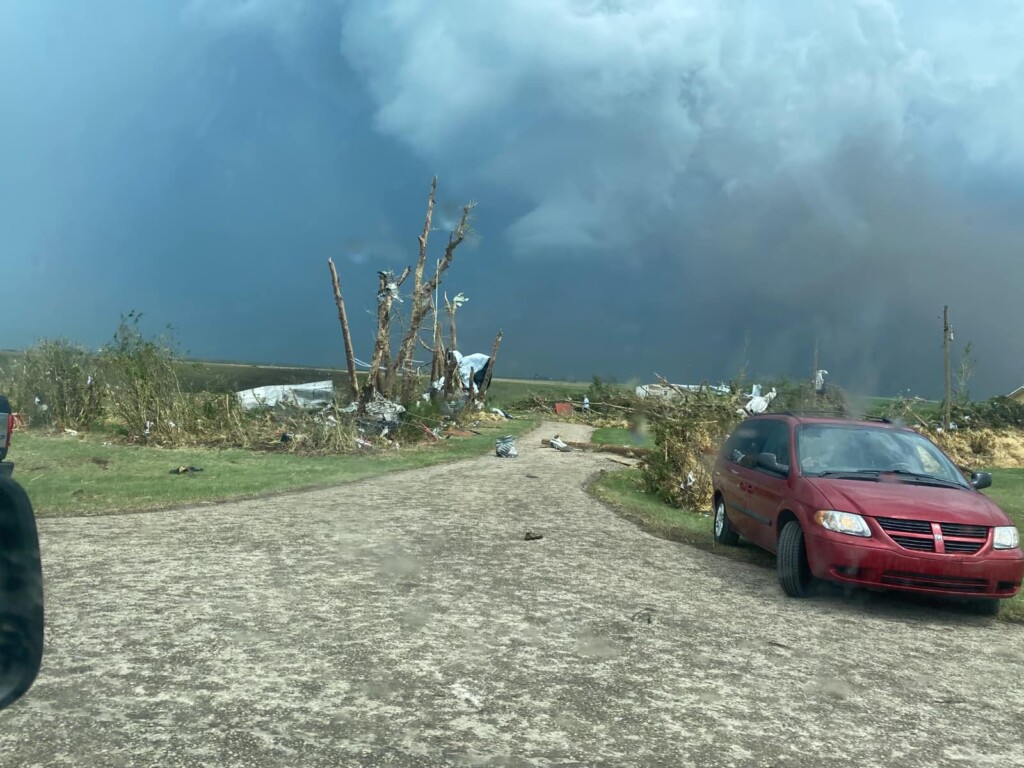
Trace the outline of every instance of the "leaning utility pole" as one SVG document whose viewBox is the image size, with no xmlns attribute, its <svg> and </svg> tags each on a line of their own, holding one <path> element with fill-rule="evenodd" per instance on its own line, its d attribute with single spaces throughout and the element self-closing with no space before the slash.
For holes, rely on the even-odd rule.
<svg viewBox="0 0 1024 768">
<path fill-rule="evenodd" d="M 949 321 L 949 309 L 947 304 L 944 308 L 944 346 L 945 368 L 945 395 L 943 415 L 943 430 L 947 432 L 950 428 L 951 410 L 951 342 L 953 339 L 953 330 Z"/>
<path fill-rule="evenodd" d="M 815 336 L 814 353 L 812 375 L 811 379 L 812 385 L 816 388 L 819 365 L 819 339 L 817 335 Z"/>
</svg>

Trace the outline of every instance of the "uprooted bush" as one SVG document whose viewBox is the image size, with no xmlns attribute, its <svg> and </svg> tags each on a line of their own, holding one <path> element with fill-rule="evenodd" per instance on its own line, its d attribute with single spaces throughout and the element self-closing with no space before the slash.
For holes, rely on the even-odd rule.
<svg viewBox="0 0 1024 768">
<path fill-rule="evenodd" d="M 962 429 L 966 428 L 971 429 L 985 428 L 989 429 L 1024 428 L 1024 405 L 1008 397 L 1000 396 L 986 401 L 957 404 L 953 404 L 951 408 L 951 421 Z"/>
<path fill-rule="evenodd" d="M 50 426 L 80 430 L 89 428 L 101 420 L 106 392 L 100 372 L 101 365 L 98 356 L 82 347 L 64 339 L 41 340 L 27 350 L 12 366 L 8 373 L 10 389 L 7 393 L 24 421 L 40 426 Z"/>
<path fill-rule="evenodd" d="M 847 395 L 842 388 L 834 385 L 827 385 L 820 394 L 810 382 L 783 379 L 762 387 L 762 392 L 766 392 L 774 385 L 778 394 L 768 407 L 770 412 L 814 413 L 818 412 L 840 416 L 851 416 L 851 409 Z"/>
<path fill-rule="evenodd" d="M 712 470 L 716 452 L 724 439 L 742 418 L 738 412 L 741 408 L 740 398 L 735 395 L 722 395 L 706 389 L 695 393 L 677 389 L 675 398 L 659 398 L 647 405 L 647 415 L 656 446 L 646 458 L 642 470 L 646 491 L 675 507 L 702 510 L 710 509 L 712 494 Z"/>
</svg>

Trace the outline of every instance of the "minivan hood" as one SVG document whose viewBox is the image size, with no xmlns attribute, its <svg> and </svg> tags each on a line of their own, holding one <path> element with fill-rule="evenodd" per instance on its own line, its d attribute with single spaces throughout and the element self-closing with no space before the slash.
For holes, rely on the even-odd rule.
<svg viewBox="0 0 1024 768">
<path fill-rule="evenodd" d="M 876 517 L 887 517 L 990 526 L 1010 525 L 1011 521 L 1003 511 L 985 495 L 972 489 L 943 488 L 913 484 L 897 480 L 854 480 L 830 478 L 806 478 L 810 483 L 825 496 L 832 509 Z"/>
</svg>

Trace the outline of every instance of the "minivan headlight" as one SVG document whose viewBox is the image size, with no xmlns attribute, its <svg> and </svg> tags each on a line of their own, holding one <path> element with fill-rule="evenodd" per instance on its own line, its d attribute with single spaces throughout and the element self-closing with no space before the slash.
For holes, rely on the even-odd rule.
<svg viewBox="0 0 1024 768">
<path fill-rule="evenodd" d="M 860 537 L 871 537 L 871 531 L 863 517 L 857 514 L 831 510 L 822 510 L 815 513 L 815 519 L 820 525 L 828 530 Z"/>
<path fill-rule="evenodd" d="M 993 548 L 1003 550 L 1017 548 L 1020 544 L 1019 532 L 1015 526 L 1000 526 L 993 529 Z"/>
</svg>

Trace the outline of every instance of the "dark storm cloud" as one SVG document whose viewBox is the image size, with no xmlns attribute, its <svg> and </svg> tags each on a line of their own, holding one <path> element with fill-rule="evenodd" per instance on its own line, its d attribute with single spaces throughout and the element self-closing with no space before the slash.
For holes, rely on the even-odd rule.
<svg viewBox="0 0 1024 768">
<path fill-rule="evenodd" d="M 724 378 L 735 372 L 747 334 L 756 371 L 804 375 L 816 336 L 834 378 L 864 391 L 938 390 L 942 304 L 951 304 L 961 340 L 974 339 L 979 355 L 978 387 L 990 392 L 1021 384 L 1024 340 L 1015 316 L 1019 289 L 1024 141 L 1014 122 L 1024 111 L 1024 11 L 1011 2 L 817 2 L 518 0 L 503 3 L 262 0 L 195 0 L 187 5 L 133 5 L 85 51 L 65 42 L 32 57 L 23 36 L 4 62 L 24 64 L 44 90 L 80 67 L 89 89 L 39 106 L 40 120 L 57 120 L 77 110 L 108 109 L 102 154 L 79 146 L 83 160 L 119 168 L 150 237 L 111 234 L 89 222 L 109 220 L 110 178 L 77 221 L 61 196 L 50 200 L 56 166 L 45 168 L 36 195 L 14 201 L 30 219 L 59 208 L 87 270 L 128 267 L 109 255 L 119 236 L 153 261 L 140 272 L 140 288 L 175 256 L 218 273 L 217 290 L 175 272 L 162 291 L 149 291 L 170 314 L 177 300 L 204 318 L 187 329 L 218 354 L 278 358 L 334 354 L 329 297 L 321 288 L 324 255 L 349 253 L 343 279 L 357 291 L 381 265 L 408 263 L 429 173 L 440 171 L 448 208 L 470 195 L 480 200 L 479 243 L 453 270 L 454 289 L 469 292 L 480 345 L 495 324 L 508 334 L 507 373 L 592 374 Z M 285 327 L 270 322 L 253 304 L 273 306 L 275 288 L 296 308 Z M 4 249 L 29 241 L 41 253 L 37 227 L 12 227 Z M 3 151 L 44 138 L 6 131 Z M 125 149 L 141 134 L 158 137 L 146 153 Z M 38 88 L 7 77 L 17 102 Z M 67 244 L 60 227 L 48 227 L 50 241 Z M 84 186 L 100 172 L 78 171 Z"/>
</svg>

